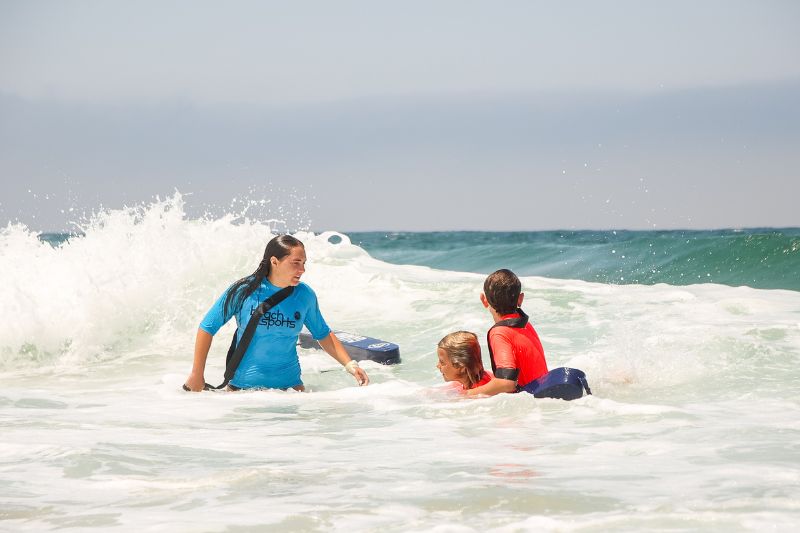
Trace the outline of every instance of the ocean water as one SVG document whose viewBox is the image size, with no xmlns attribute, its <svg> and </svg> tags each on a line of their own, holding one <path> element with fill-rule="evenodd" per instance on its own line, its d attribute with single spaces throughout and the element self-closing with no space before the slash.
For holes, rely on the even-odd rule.
<svg viewBox="0 0 800 533">
<path fill-rule="evenodd" d="M 305 279 L 317 292 L 323 312 L 333 328 L 398 342 L 404 363 L 389 367 L 364 362 L 373 384 L 360 389 L 324 352 L 301 350 L 301 364 L 308 393 L 269 391 L 188 394 L 179 389 L 190 369 L 196 325 L 216 296 L 233 280 L 252 271 L 273 232 L 269 224 L 234 216 L 189 220 L 178 196 L 148 205 L 99 213 L 81 226 L 80 236 L 41 236 L 18 224 L 0 229 L 0 424 L 0 530 L 11 531 L 599 531 L 793 531 L 800 516 L 800 267 L 797 230 L 776 229 L 708 232 L 350 234 L 298 232 L 309 258 Z M 485 273 L 505 265 L 522 275 L 526 309 L 541 336 L 550 365 L 584 369 L 595 395 L 568 402 L 512 394 L 468 401 L 448 393 L 435 366 L 435 345 L 444 334 L 460 328 L 484 334 L 492 322 L 478 299 Z M 218 333 L 209 358 L 207 381 L 220 382 L 231 324 Z"/>
<path fill-rule="evenodd" d="M 487 274 L 499 268 L 510 268 L 520 275 L 582 280 L 610 284 L 656 284 L 687 285 L 703 283 L 713 283 L 767 289 L 800 290 L 800 228 L 758 228 L 721 230 L 623 231 L 464 232 L 396 233 L 374 232 L 349 234 L 351 241 L 365 248 L 374 257 L 392 263 L 426 265 L 439 269 L 474 272 Z"/>
</svg>

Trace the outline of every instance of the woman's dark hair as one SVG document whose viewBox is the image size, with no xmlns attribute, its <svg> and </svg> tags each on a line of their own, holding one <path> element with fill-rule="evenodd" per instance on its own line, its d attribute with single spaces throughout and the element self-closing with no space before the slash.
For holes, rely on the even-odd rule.
<svg viewBox="0 0 800 533">
<path fill-rule="evenodd" d="M 226 316 L 229 316 L 229 310 L 232 308 L 238 310 L 246 299 L 257 289 L 270 273 L 271 266 L 270 259 L 274 257 L 279 260 L 290 254 L 292 249 L 298 246 L 303 246 L 302 242 L 296 238 L 289 235 L 279 235 L 270 240 L 266 247 L 263 258 L 255 272 L 235 282 L 229 289 L 226 296 L 223 309 Z"/>
</svg>

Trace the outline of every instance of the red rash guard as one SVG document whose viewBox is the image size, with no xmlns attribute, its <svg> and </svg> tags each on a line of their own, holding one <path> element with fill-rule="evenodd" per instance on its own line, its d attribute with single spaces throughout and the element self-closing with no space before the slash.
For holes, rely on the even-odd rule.
<svg viewBox="0 0 800 533">
<path fill-rule="evenodd" d="M 494 367 L 498 369 L 504 368 L 520 370 L 517 381 L 519 387 L 523 387 L 532 381 L 540 377 L 548 372 L 546 361 L 542 345 L 536 332 L 529 322 L 522 328 L 504 326 L 496 327 L 490 330 L 487 340 L 490 344 Z M 519 318 L 520 314 L 512 313 L 501 317 L 501 320 Z"/>
</svg>

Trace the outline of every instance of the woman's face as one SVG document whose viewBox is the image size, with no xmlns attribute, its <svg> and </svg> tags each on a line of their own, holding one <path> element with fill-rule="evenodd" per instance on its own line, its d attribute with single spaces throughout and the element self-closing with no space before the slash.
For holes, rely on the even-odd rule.
<svg viewBox="0 0 800 533">
<path fill-rule="evenodd" d="M 281 259 L 271 258 L 271 268 L 269 278 L 276 286 L 296 286 L 300 283 L 300 279 L 305 270 L 306 254 L 303 246 L 296 246 L 290 250 L 289 254 Z"/>
<path fill-rule="evenodd" d="M 457 367 L 453 366 L 448 355 L 442 348 L 437 348 L 438 361 L 437 368 L 441 373 L 445 381 L 461 381 L 465 374 L 465 369 L 462 367 Z"/>
</svg>

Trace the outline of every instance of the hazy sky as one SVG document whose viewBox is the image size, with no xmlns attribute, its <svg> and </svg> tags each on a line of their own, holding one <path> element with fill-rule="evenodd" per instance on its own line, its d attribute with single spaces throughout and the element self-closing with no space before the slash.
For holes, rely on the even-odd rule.
<svg viewBox="0 0 800 533">
<path fill-rule="evenodd" d="M 552 1 L 364 1 L 222 2 L 0 1 L 0 223 L 17 219 L 38 230 L 61 230 L 79 210 L 139 203 L 178 190 L 187 195 L 190 212 L 201 212 L 207 205 L 228 206 L 233 198 L 269 199 L 282 216 L 295 218 L 317 230 L 403 230 L 798 226 L 800 187 L 800 3 L 791 1 Z"/>
</svg>

